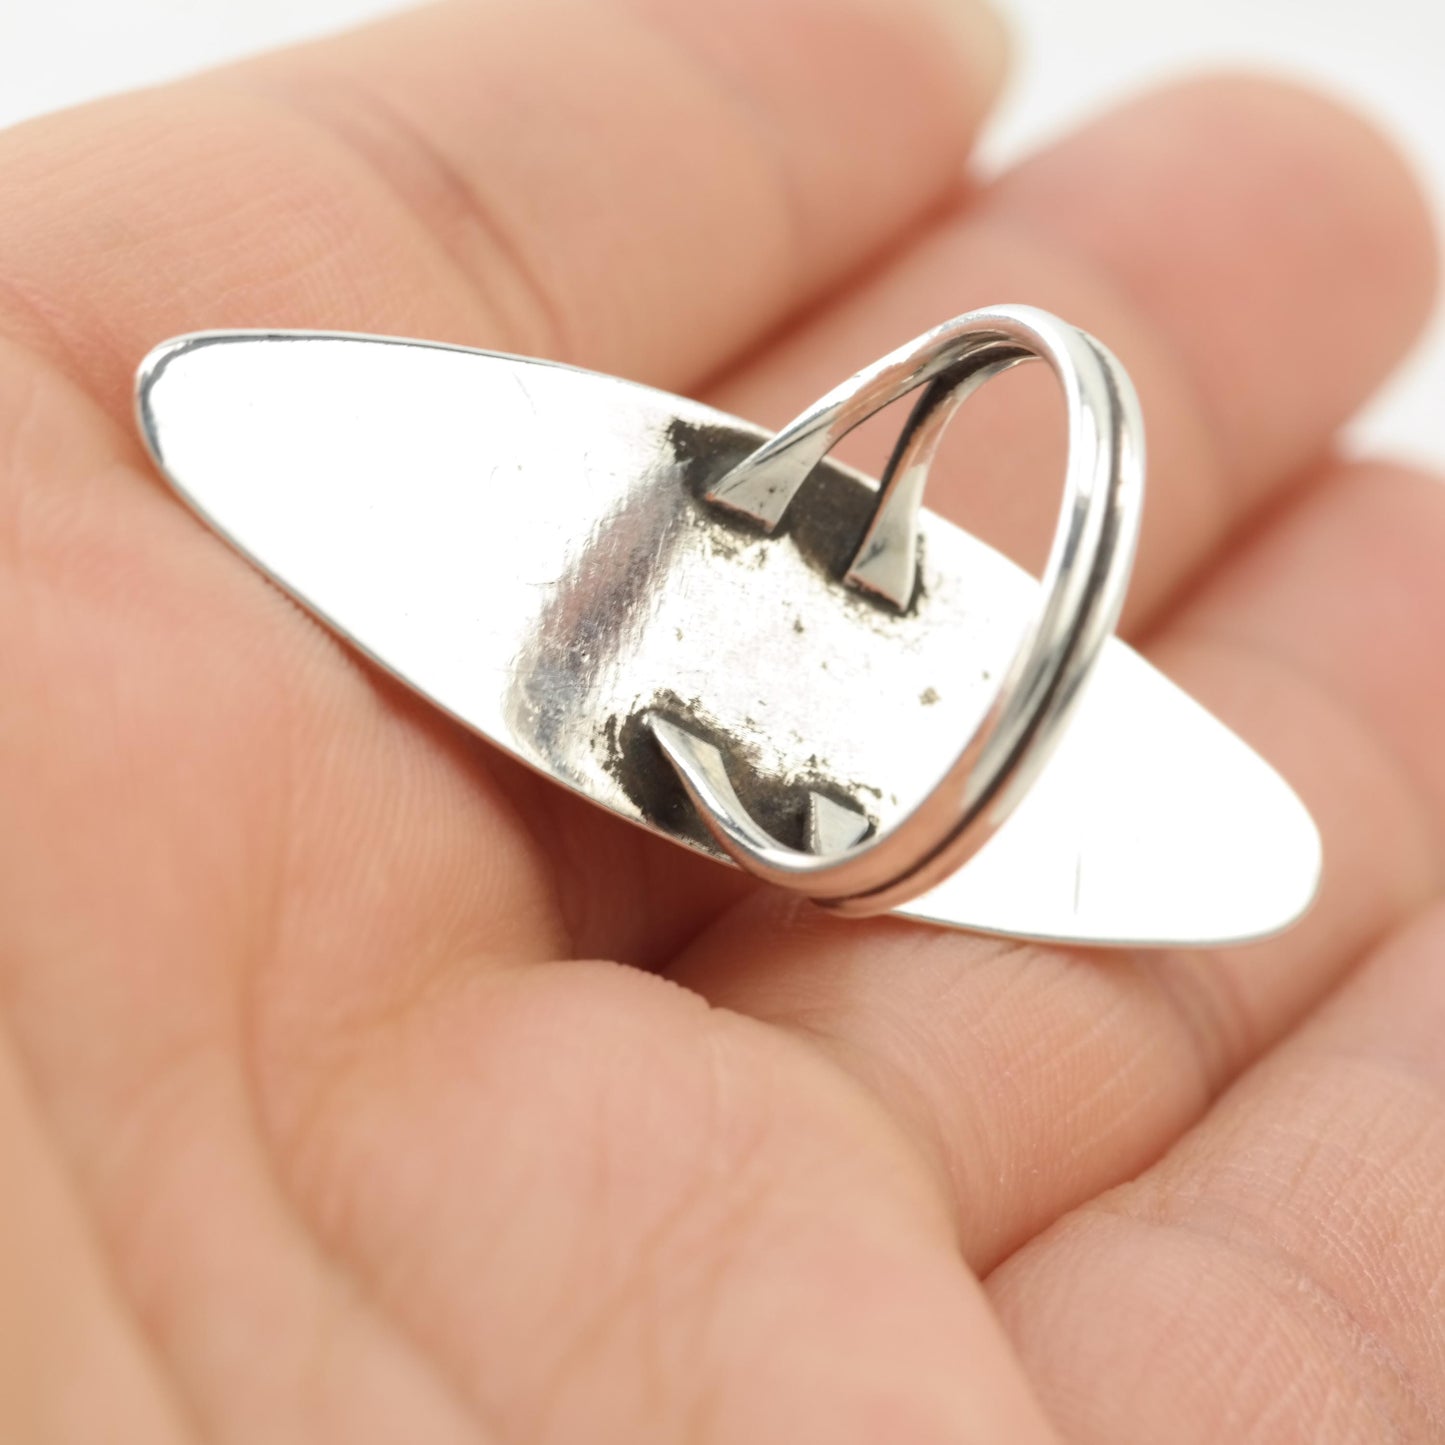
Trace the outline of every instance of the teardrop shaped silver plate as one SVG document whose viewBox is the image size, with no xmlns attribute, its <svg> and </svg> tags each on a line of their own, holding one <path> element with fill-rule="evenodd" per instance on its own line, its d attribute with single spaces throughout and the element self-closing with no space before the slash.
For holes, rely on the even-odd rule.
<svg viewBox="0 0 1445 1445">
<path fill-rule="evenodd" d="M 775 534 L 744 528 L 702 500 L 707 487 L 769 434 L 700 404 L 618 379 L 529 359 L 421 342 L 318 333 L 240 332 L 180 337 L 151 353 L 138 376 L 139 425 L 160 470 L 201 517 L 313 613 L 433 704 L 523 762 L 626 820 L 715 855 L 645 721 L 666 716 L 725 751 L 750 808 L 781 837 L 850 836 L 849 811 L 884 829 L 931 789 L 988 707 L 1037 600 L 1037 583 L 1013 563 L 933 513 L 921 513 L 920 586 L 906 613 L 883 607 L 839 584 L 877 484 L 830 462 L 815 474 Z M 1058 749 L 1008 821 L 961 870 L 896 912 L 938 924 L 1078 944 L 1195 945 L 1248 940 L 1288 927 L 1312 901 L 1320 871 L 1320 841 L 1308 812 L 1283 780 L 1238 738 L 1120 641 L 1110 639 Z"/>
</svg>

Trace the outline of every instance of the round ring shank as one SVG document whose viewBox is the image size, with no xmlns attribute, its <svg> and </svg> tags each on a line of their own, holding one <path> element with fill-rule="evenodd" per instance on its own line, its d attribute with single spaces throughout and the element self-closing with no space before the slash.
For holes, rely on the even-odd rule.
<svg viewBox="0 0 1445 1445">
<path fill-rule="evenodd" d="M 842 435 L 882 408 L 919 387 L 930 386 L 909 420 L 882 485 L 874 513 L 848 578 L 905 606 L 915 575 L 914 543 L 923 486 L 940 434 L 962 401 L 992 375 L 1023 360 L 1044 360 L 1058 380 L 1066 407 L 1068 451 L 1063 505 L 1042 580 L 1039 610 L 1026 628 L 992 704 L 932 791 L 892 827 L 840 851 L 819 855 L 783 845 L 752 819 L 736 796 L 717 748 L 654 716 L 653 732 L 713 837 L 733 860 L 754 875 L 849 914 L 882 913 L 926 891 L 958 868 L 996 832 L 1031 786 L 1059 738 L 1123 604 L 1138 534 L 1143 493 L 1143 437 L 1137 398 L 1123 369 L 1095 339 L 1045 312 L 1017 305 L 967 313 L 900 348 L 836 389 L 721 479 L 707 495 L 715 503 L 775 527 L 802 484 Z"/>
</svg>

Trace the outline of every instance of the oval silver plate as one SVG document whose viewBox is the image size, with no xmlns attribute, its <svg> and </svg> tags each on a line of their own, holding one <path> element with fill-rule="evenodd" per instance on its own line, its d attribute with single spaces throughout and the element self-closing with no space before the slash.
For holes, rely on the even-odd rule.
<svg viewBox="0 0 1445 1445">
<path fill-rule="evenodd" d="M 433 704 L 509 753 L 620 817 L 707 852 L 715 852 L 640 719 L 654 709 L 717 741 L 748 804 L 782 836 L 802 837 L 811 790 L 846 803 L 884 827 L 929 791 L 985 711 L 1035 604 L 1037 583 L 1013 563 L 936 515 L 923 512 L 920 591 L 907 614 L 890 611 L 838 583 L 876 484 L 839 466 L 821 467 L 773 536 L 752 531 L 699 500 L 706 486 L 768 434 L 700 404 L 611 377 L 538 361 L 428 343 L 330 334 L 240 332 L 179 337 L 147 357 L 137 382 L 141 431 L 160 468 L 191 508 L 302 604 Z M 1122 643 L 1110 641 L 1061 745 L 1013 816 L 971 861 L 899 913 L 934 923 L 1015 936 L 1084 943 L 1197 945 L 1250 940 L 1288 926 L 1310 904 L 1320 875 L 1320 841 L 1307 811 L 1283 780 L 1237 737 Z"/>
</svg>

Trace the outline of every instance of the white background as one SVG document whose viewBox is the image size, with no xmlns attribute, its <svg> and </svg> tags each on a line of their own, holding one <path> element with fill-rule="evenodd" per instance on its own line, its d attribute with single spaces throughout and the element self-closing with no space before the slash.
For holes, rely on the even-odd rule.
<svg viewBox="0 0 1445 1445">
<path fill-rule="evenodd" d="M 1440 210 L 1445 196 L 1445 0 L 998 0 L 1012 18 L 1019 42 L 1015 83 L 985 147 L 988 160 L 999 164 L 1119 95 L 1180 72 L 1220 64 L 1265 66 L 1321 82 L 1347 96 L 1386 125 L 1412 156 Z M 397 7 L 395 0 L 0 0 L 0 125 L 113 90 L 170 77 L 225 58 L 321 32 Z M 1440 317 L 1414 361 L 1368 411 L 1354 433 L 1359 441 L 1445 464 L 1445 326 Z"/>
</svg>

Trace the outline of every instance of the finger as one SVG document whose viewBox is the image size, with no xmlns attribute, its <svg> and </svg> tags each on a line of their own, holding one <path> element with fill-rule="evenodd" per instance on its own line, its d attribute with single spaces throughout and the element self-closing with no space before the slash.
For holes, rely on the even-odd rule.
<svg viewBox="0 0 1445 1445">
<path fill-rule="evenodd" d="M 0 1206 L 0 1429 L 7 1440 L 40 1442 L 103 1439 L 124 1445 L 181 1445 L 185 1413 L 169 1395 L 144 1341 L 120 1298 L 59 1160 L 50 1148 L 7 1041 L 0 1051 L 0 1157 L 6 1186 Z"/>
<path fill-rule="evenodd" d="M 1048 234 L 1117 285 L 1183 359 L 1226 477 L 1245 506 L 1307 462 L 1395 365 L 1428 317 L 1437 269 L 1437 245 L 1424 195 L 1393 145 L 1353 113 L 1308 90 L 1249 76 L 1179 86 L 1165 103 L 1142 102 L 1105 116 L 1088 140 L 1112 165 L 1076 164 L 1066 145 L 1054 147 L 1003 178 L 987 207 L 1009 224 Z"/>
<path fill-rule="evenodd" d="M 1440 1296 L 1445 1260 L 1445 915 L 1438 909 L 1386 944 L 1317 1019 L 1239 1082 L 1198 1127 L 1149 1173 L 1066 1220 L 997 1271 L 991 1289 L 1064 1435 L 1076 1441 L 1307 1441 L 1436 1440 L 1445 1416 L 1445 1317 Z"/>
<path fill-rule="evenodd" d="M 683 990 L 634 970 L 595 963 L 481 970 L 460 958 L 443 981 L 367 1027 L 341 1032 L 271 990 L 212 986 L 180 998 L 148 981 L 132 1033 L 98 1044 L 63 1027 L 44 979 L 9 988 L 21 1047 L 106 1252 L 108 1277 L 172 1379 L 199 1437 L 316 1445 L 500 1441 L 666 1442 L 704 1438 L 722 1445 L 893 1440 L 1044 1445 L 1052 1439 L 977 1283 L 960 1262 L 944 1208 L 916 1154 L 861 1092 L 815 1056 L 750 1021 L 713 1013 Z M 144 1072 L 115 1089 L 118 1059 L 149 1046 Z M 97 1005 L 70 992 L 77 1012 L 90 1016 Z"/>
<path fill-rule="evenodd" d="M 970 938 L 892 922 L 838 922 L 774 900 L 758 901 L 708 931 L 676 974 L 713 1000 L 803 1032 L 873 1087 L 932 1155 L 953 1191 L 966 1254 L 985 1269 L 1061 1213 L 1145 1167 L 1201 1113 L 1214 1093 L 1320 996 L 1370 941 L 1440 890 L 1445 874 L 1445 764 L 1438 747 L 1443 712 L 1435 661 L 1445 624 L 1445 489 L 1432 479 L 1379 466 L 1334 469 L 1228 562 L 1161 631 L 1151 653 L 1170 673 L 1284 770 L 1310 805 L 1325 840 L 1322 896 L 1302 924 L 1275 940 L 1239 950 L 1146 955 L 1078 952 Z"/>
<path fill-rule="evenodd" d="M 1033 301 L 1094 332 L 1122 358 L 1142 393 L 1150 466 L 1143 534 L 1124 625 L 1140 627 L 1250 513 L 1322 451 L 1328 439 L 1406 349 L 1428 312 L 1436 262 L 1428 217 L 1410 176 L 1390 148 L 1357 119 L 1309 93 L 1272 82 L 1223 78 L 1174 87 L 1129 104 L 1030 161 L 960 208 L 848 298 L 831 306 L 718 390 L 723 405 L 779 424 L 847 372 L 950 314 L 1002 300 Z M 1057 512 L 1062 471 L 1062 407 L 1043 368 L 1026 368 L 1003 377 L 963 411 L 933 472 L 929 503 L 1026 562 L 1040 561 Z M 854 442 L 848 459 L 878 468 L 899 423 L 887 415 Z"/>
<path fill-rule="evenodd" d="M 393 331 L 552 356 L 681 386 L 818 293 L 955 189 L 970 137 L 999 83 L 1002 57 L 998 23 L 977 0 L 749 0 L 717 8 L 679 0 L 455 0 L 189 82 L 39 120 L 0 138 L 0 189 L 25 198 L 0 235 L 0 326 L 38 352 L 56 358 L 119 413 L 137 360 L 164 336 L 195 328 L 282 325 Z"/>
<path fill-rule="evenodd" d="M 957 1249 L 933 1183 L 913 1152 L 861 1092 L 814 1056 L 752 1022 L 715 1012 L 659 978 L 594 963 L 516 970 L 438 993 L 376 1033 L 325 1055 L 295 1029 L 269 1036 L 263 1107 L 280 1174 L 326 1253 L 354 1270 L 361 1285 L 421 1345 L 500 1439 L 735 1442 L 1046 1441 L 1051 1438 Z"/>
</svg>

